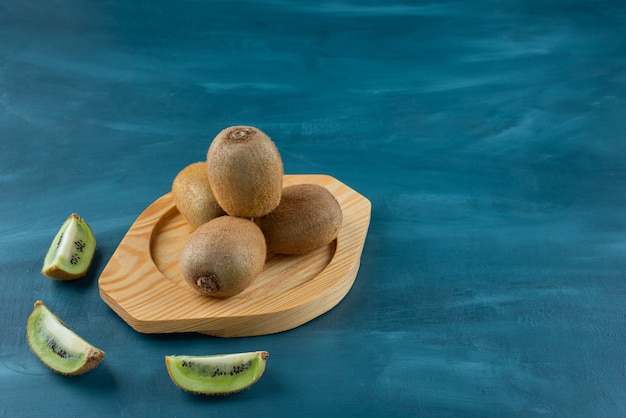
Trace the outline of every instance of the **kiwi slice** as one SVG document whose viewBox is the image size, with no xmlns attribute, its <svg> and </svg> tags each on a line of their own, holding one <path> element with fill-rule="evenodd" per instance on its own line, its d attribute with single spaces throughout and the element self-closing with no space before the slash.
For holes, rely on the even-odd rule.
<svg viewBox="0 0 626 418">
<path fill-rule="evenodd" d="M 43 363 L 54 371 L 64 375 L 77 375 L 82 374 L 92 369 L 100 363 L 104 357 L 105 353 L 87 342 L 71 330 L 54 314 L 47 308 L 41 300 L 37 300 L 34 305 L 34 309 L 27 322 L 27 338 L 30 348 Z"/>
<path fill-rule="evenodd" d="M 53 279 L 60 280 L 72 280 L 83 276 L 87 273 L 94 255 L 96 245 L 96 241 L 92 230 L 88 224 L 78 214 L 72 213 L 63 224 L 52 242 L 45 257 L 42 269 L 43 274 Z"/>
<path fill-rule="evenodd" d="M 174 355 L 165 357 L 166 366 L 171 379 L 177 386 L 186 391 L 198 394 L 215 395 L 224 395 L 238 392 L 249 387 L 259 380 L 264 372 L 269 355 L 267 351 L 202 356 Z"/>
</svg>

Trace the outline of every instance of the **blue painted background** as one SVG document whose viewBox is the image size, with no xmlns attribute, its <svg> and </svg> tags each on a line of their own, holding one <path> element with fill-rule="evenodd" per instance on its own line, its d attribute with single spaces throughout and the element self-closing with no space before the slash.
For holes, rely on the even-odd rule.
<svg viewBox="0 0 626 418">
<path fill-rule="evenodd" d="M 514 416 L 613 417 L 626 415 L 626 91 L 626 5 L 621 1 L 497 0 L 429 2 L 337 1 L 79 1 L 38 2 L 3 0 L 0 9 L 0 416 L 111 416 Z M 198 335 L 140 335 L 125 324 L 99 298 L 97 278 L 140 211 L 168 190 L 176 173 L 186 164 L 203 159 L 211 138 L 224 127 L 236 124 L 255 125 L 269 134 L 279 147 L 287 173 L 324 173 L 336 177 L 373 201 L 372 219 L 357 280 L 347 297 L 332 311 L 294 331 L 254 338 L 222 339 Z M 250 390 L 227 398 L 203 399 L 180 391 L 170 382 L 162 358 L 168 354 L 205 354 L 261 349 L 271 352 L 266 375 Z M 24 325 L 36 299 L 42 299 L 78 333 L 108 352 L 104 363 L 87 375 L 71 379 L 50 373 L 27 348 Z M 56 283 L 39 274 L 43 257 L 60 224 L 72 212 L 78 212 L 91 224 L 98 240 L 98 252 L 89 276 L 71 283 Z"/>
</svg>

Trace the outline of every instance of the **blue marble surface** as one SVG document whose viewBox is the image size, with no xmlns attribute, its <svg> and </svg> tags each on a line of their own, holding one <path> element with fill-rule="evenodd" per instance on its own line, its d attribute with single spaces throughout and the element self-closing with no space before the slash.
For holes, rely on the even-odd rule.
<svg viewBox="0 0 626 418">
<path fill-rule="evenodd" d="M 0 380 L 0 416 L 138 417 L 143 416 L 514 416 L 613 417 L 626 415 L 626 89 L 626 3 L 618 1 L 501 0 L 423 2 L 370 0 L 156 1 L 149 2 L 60 0 L 52 2 L 4 0 L 0 3 Z M 287 173 L 325 173 L 337 178 L 372 200 L 372 219 L 357 280 L 349 294 L 334 310 L 296 329 L 271 336 L 225 339 L 196 335 L 143 335 L 132 330 L 99 299 L 97 279 L 124 235 L 141 211 L 170 188 L 173 177 L 184 165 L 202 159 L 214 134 L 234 123 L 255 125 L 269 134 L 279 147 Z M 179 391 L 170 381 L 162 358 L 168 354 L 201 354 L 268 349 L 268 371 L 251 390 L 226 398 L 205 399 Z M 24 325 L 36 299 L 42 299 L 78 333 L 108 352 L 104 362 L 91 373 L 72 379 L 51 373 L 29 352 Z M 92 226 L 99 242 L 90 275 L 74 283 L 57 283 L 39 274 L 44 253 L 61 223 L 72 212 L 80 213 Z"/>
</svg>

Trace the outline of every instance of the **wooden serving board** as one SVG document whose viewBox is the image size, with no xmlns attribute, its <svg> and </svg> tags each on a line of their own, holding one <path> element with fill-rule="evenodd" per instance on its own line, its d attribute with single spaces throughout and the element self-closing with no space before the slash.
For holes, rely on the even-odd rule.
<svg viewBox="0 0 626 418">
<path fill-rule="evenodd" d="M 284 186 L 301 183 L 314 183 L 324 186 L 335 196 L 343 211 L 343 223 L 336 240 L 327 246 L 301 256 L 268 255 L 264 270 L 249 287 L 237 295 L 224 299 L 219 299 L 201 295 L 191 289 L 179 273 L 178 258 L 184 244 L 193 230 L 177 209 L 169 192 L 150 205 L 137 219 L 126 234 L 98 279 L 101 298 L 126 322 L 139 333 L 155 333 L 197 332 L 222 337 L 235 337 L 271 334 L 295 328 L 315 318 L 336 306 L 352 287 L 360 265 L 360 259 L 370 221 L 371 207 L 370 201 L 333 177 L 325 175 L 285 175 Z"/>
</svg>

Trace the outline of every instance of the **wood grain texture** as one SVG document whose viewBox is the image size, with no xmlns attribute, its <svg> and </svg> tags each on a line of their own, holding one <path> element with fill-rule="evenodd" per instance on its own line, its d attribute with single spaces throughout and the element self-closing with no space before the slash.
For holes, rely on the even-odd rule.
<svg viewBox="0 0 626 418">
<path fill-rule="evenodd" d="M 126 322 L 137 331 L 147 333 L 197 332 L 222 337 L 238 337 L 270 334 L 292 329 L 315 318 L 336 306 L 350 290 L 358 272 L 361 254 L 369 226 L 371 207 L 369 200 L 336 179 L 326 175 L 285 175 L 284 186 L 301 183 L 314 183 L 324 186 L 336 197 L 343 211 L 344 220 L 336 240 L 327 246 L 301 256 L 268 255 L 263 273 L 244 291 L 230 298 L 218 299 L 198 294 L 187 285 L 179 272 L 178 257 L 192 229 L 177 210 L 169 193 L 158 199 L 142 213 L 128 231 L 99 278 L 99 288 L 102 299 Z"/>
</svg>

